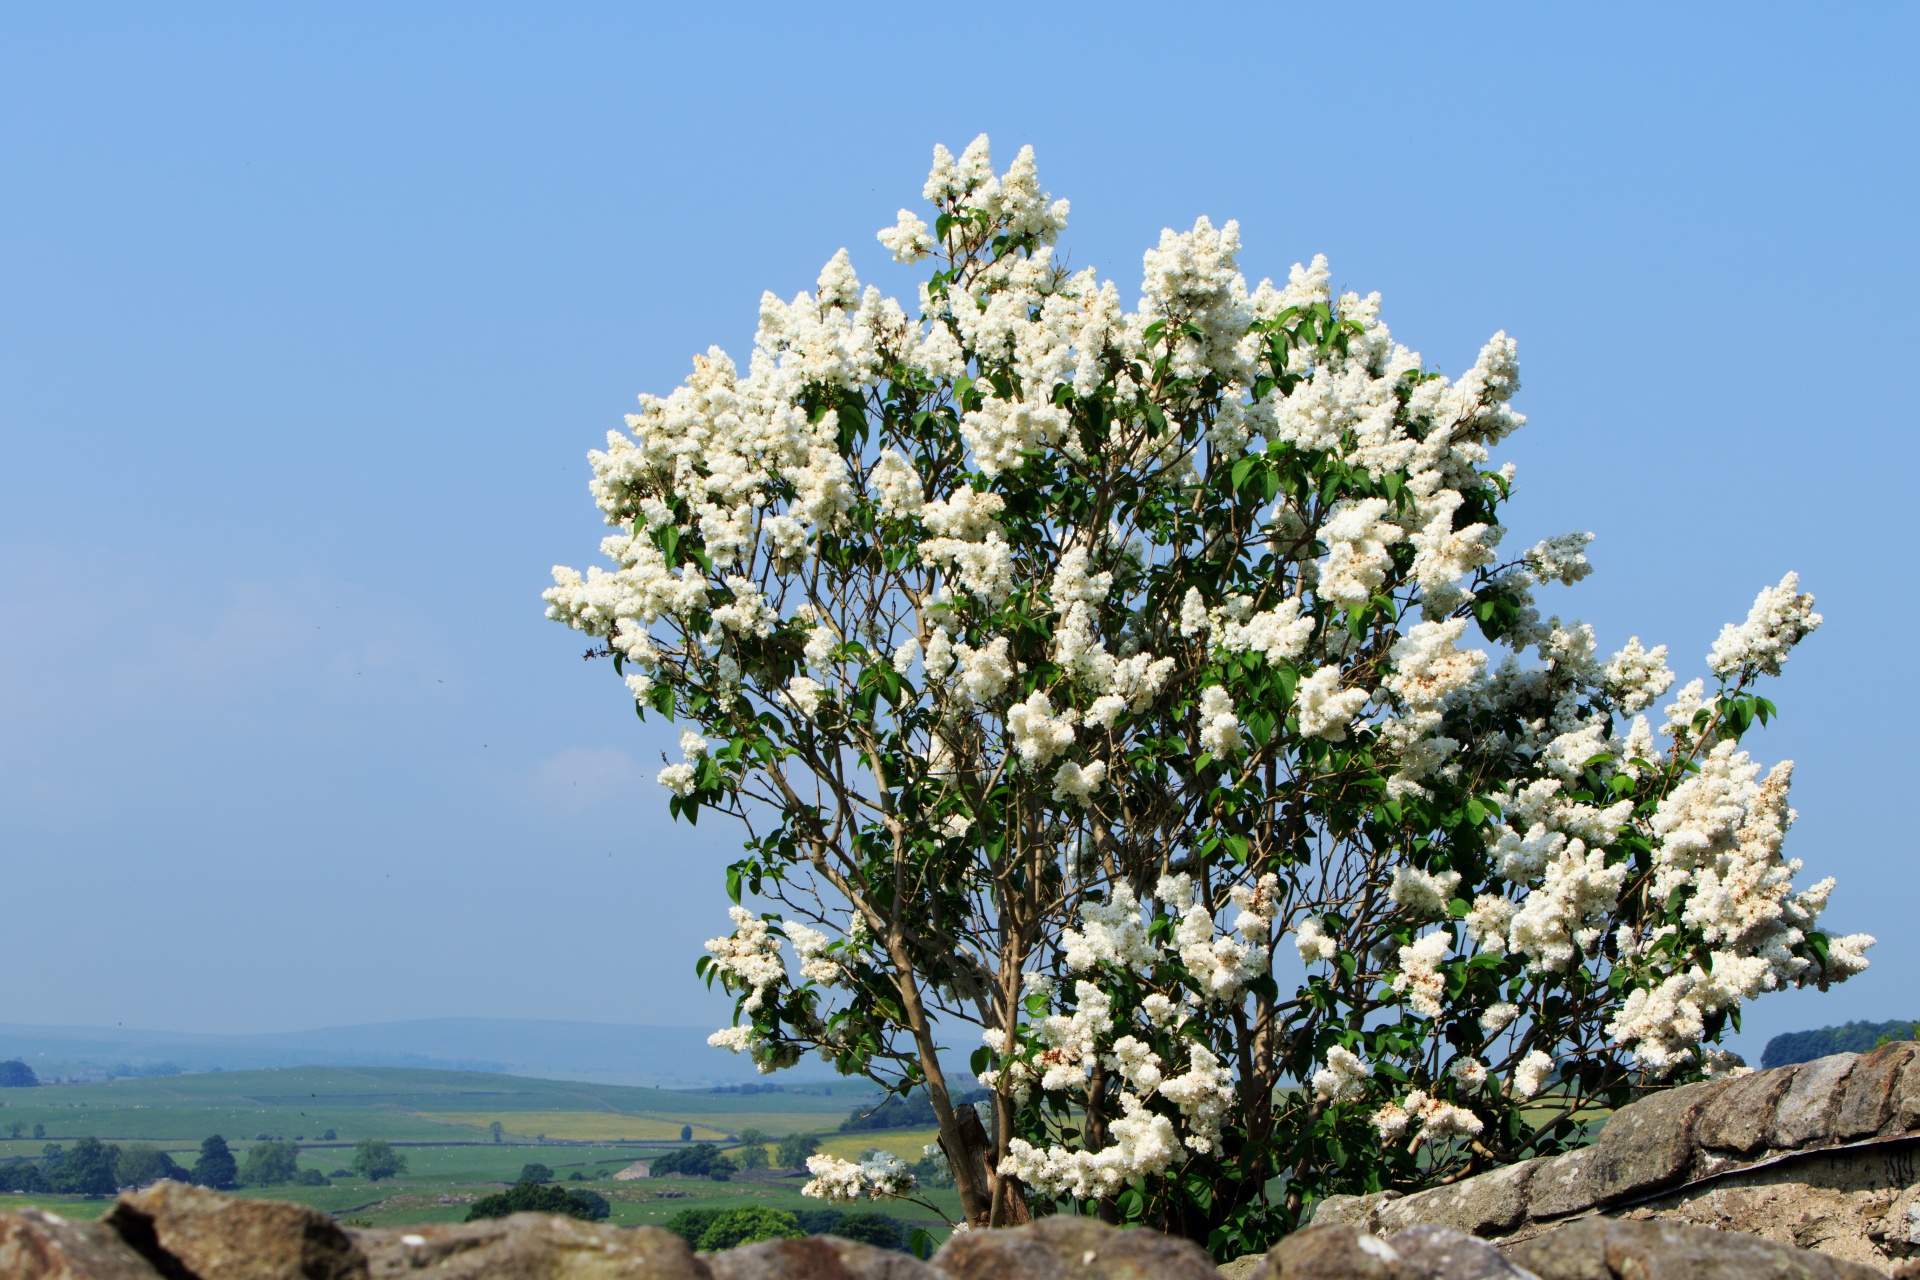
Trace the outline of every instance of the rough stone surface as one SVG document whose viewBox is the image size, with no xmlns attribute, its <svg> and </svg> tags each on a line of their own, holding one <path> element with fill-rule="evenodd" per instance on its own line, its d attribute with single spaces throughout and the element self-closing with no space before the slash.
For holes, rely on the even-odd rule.
<svg viewBox="0 0 1920 1280">
<path fill-rule="evenodd" d="M 1016 1228 L 988 1231 L 971 1231 L 953 1234 L 931 1260 L 932 1266 L 960 1280 L 1218 1280 L 1218 1273 L 1208 1255 L 1192 1242 L 1141 1229 L 1120 1229 L 1087 1217 L 1056 1215 Z"/>
<path fill-rule="evenodd" d="M 1769 1135 L 1769 1145 L 1777 1150 L 1824 1144 L 1832 1140 L 1834 1119 L 1838 1111 L 1843 1086 L 1861 1055 L 1844 1053 L 1801 1064 L 1791 1084 L 1777 1105 Z"/>
<path fill-rule="evenodd" d="M 1436 1224 L 1476 1236 L 1500 1235 L 1518 1226 L 1527 1216 L 1529 1184 L 1547 1160 L 1535 1160 L 1513 1165 L 1455 1184 L 1380 1203 L 1364 1216 L 1344 1219 L 1379 1233 L 1401 1232 L 1418 1224 Z M 1321 1212 L 1316 1210 L 1314 1222 L 1323 1221 Z"/>
<path fill-rule="evenodd" d="M 1542 1162 L 1529 1187 L 1529 1215 L 1536 1220 L 1563 1217 L 1592 1208 L 1598 1203 L 1598 1192 L 1590 1168 L 1597 1149 L 1591 1145 Z"/>
<path fill-rule="evenodd" d="M 1693 1164 L 1695 1120 L 1703 1107 L 1725 1088 L 1725 1081 L 1699 1084 L 1655 1093 L 1618 1110 L 1609 1118 L 1596 1144 L 1586 1172 L 1597 1203 L 1605 1203 L 1682 1182 Z"/>
<path fill-rule="evenodd" d="M 677 1234 L 651 1227 L 623 1228 L 555 1215 L 525 1213 L 470 1223 L 353 1231 L 351 1238 L 368 1260 L 373 1280 L 391 1280 L 427 1271 L 436 1280 L 713 1280 L 708 1267 Z"/>
<path fill-rule="evenodd" d="M 1886 1128 L 1888 1132 L 1909 1132 L 1920 1128 L 1920 1054 L 1911 1059 L 1901 1073 L 1892 1094 L 1892 1116 Z"/>
<path fill-rule="evenodd" d="M 1455 1229 L 1436 1225 L 1422 1225 L 1393 1235 L 1387 1243 L 1399 1254 L 1399 1267 L 1408 1280 L 1536 1280 L 1530 1273 L 1517 1267 L 1493 1246 Z"/>
<path fill-rule="evenodd" d="M 1695 1127 L 1695 1138 L 1701 1148 L 1750 1156 L 1765 1150 L 1778 1100 L 1791 1085 L 1798 1068 L 1791 1066 L 1735 1079 L 1703 1108 Z"/>
<path fill-rule="evenodd" d="M 1883 1271 L 1745 1235 L 1667 1222 L 1637 1222 L 1596 1218 L 1574 1223 L 1515 1246 L 1509 1252 L 1510 1260 L 1544 1280 L 1885 1280 Z"/>
<path fill-rule="evenodd" d="M 1354 1225 L 1377 1234 L 1380 1230 L 1380 1215 L 1388 1204 L 1401 1198 L 1401 1193 L 1389 1190 L 1361 1196 L 1347 1195 L 1332 1195 L 1319 1202 L 1308 1220 L 1307 1225 L 1317 1226 L 1338 1225 Z"/>
<path fill-rule="evenodd" d="M 806 1238 L 762 1241 L 702 1257 L 715 1280 L 946 1280 L 940 1273 L 910 1255 L 832 1236 L 815 1236 Z"/>
<path fill-rule="evenodd" d="M 1892 1116 L 1894 1091 L 1903 1070 L 1914 1055 L 1917 1046 L 1910 1042 L 1895 1042 L 1877 1048 L 1860 1060 L 1848 1076 L 1834 1125 L 1834 1136 L 1841 1141 L 1869 1137 L 1879 1133 Z"/>
<path fill-rule="evenodd" d="M 234 1197 L 177 1182 L 161 1181 L 145 1190 L 123 1195 L 101 1221 L 165 1273 L 173 1259 L 197 1280 L 368 1280 L 367 1261 L 330 1217 L 302 1206 Z"/>
<path fill-rule="evenodd" d="M 142 1256 L 129 1247 L 111 1228 L 98 1223 L 72 1221 L 37 1209 L 27 1209 L 19 1213 L 0 1215 L 0 1276 L 12 1280 L 159 1280 L 159 1275 Z"/>
<path fill-rule="evenodd" d="M 1397 1252 L 1390 1244 L 1352 1224 L 1313 1225 L 1289 1235 L 1265 1255 L 1264 1264 L 1253 1273 L 1253 1280 L 1410 1280 Z"/>
</svg>

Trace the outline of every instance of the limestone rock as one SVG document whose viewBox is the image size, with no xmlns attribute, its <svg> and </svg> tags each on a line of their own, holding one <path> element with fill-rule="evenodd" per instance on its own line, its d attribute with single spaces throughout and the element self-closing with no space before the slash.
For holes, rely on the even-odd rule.
<svg viewBox="0 0 1920 1280">
<path fill-rule="evenodd" d="M 1562 1217 L 1587 1210 L 1597 1203 L 1598 1195 L 1590 1167 L 1598 1148 L 1590 1145 L 1544 1161 L 1534 1176 L 1529 1188 L 1529 1215 L 1536 1220 Z"/>
<path fill-rule="evenodd" d="M 1208 1255 L 1192 1242 L 1145 1229 L 1121 1229 L 1087 1217 L 1054 1215 L 1017 1228 L 952 1234 L 932 1260 L 932 1266 L 959 1280 L 1218 1280 L 1218 1273 Z"/>
<path fill-rule="evenodd" d="M 1903 1070 L 1914 1055 L 1917 1046 L 1910 1042 L 1893 1042 L 1874 1050 L 1859 1061 L 1847 1078 L 1834 1126 L 1834 1138 L 1843 1141 L 1875 1136 L 1891 1118 L 1894 1108 L 1893 1093 Z"/>
<path fill-rule="evenodd" d="M 1514 1164 L 1451 1185 L 1380 1203 L 1364 1220 L 1359 1217 L 1344 1219 L 1383 1234 L 1403 1231 L 1419 1224 L 1437 1224 L 1476 1236 L 1498 1235 L 1519 1226 L 1527 1214 L 1529 1185 L 1547 1160 L 1541 1159 Z M 1324 1219 L 1318 1210 L 1314 1219 L 1317 1224 Z"/>
<path fill-rule="evenodd" d="M 1262 1267 L 1253 1272 L 1253 1280 L 1410 1280 L 1396 1248 L 1353 1224 L 1316 1225 L 1292 1233 L 1267 1253 Z"/>
<path fill-rule="evenodd" d="M 1399 1267 L 1406 1280 L 1537 1280 L 1531 1274 L 1517 1267 L 1493 1246 L 1455 1229 L 1436 1225 L 1423 1225 L 1395 1234 L 1387 1242 L 1399 1256 Z"/>
<path fill-rule="evenodd" d="M 1516 1264 L 1544 1280 L 1885 1280 L 1877 1269 L 1749 1236 L 1668 1222 L 1594 1218 L 1576 1222 L 1513 1246 L 1507 1255 Z"/>
<path fill-rule="evenodd" d="M 1307 1225 L 1317 1226 L 1336 1225 L 1354 1225 L 1376 1234 L 1379 1229 L 1379 1216 L 1390 1202 L 1401 1198 L 1401 1192 L 1387 1190 L 1361 1196 L 1349 1195 L 1331 1195 L 1320 1201 L 1315 1208 Z"/>
<path fill-rule="evenodd" d="M 814 1236 L 809 1238 L 768 1240 L 740 1246 L 727 1251 L 701 1256 L 715 1280 L 946 1280 L 939 1272 L 905 1253 L 831 1236 Z"/>
<path fill-rule="evenodd" d="M 1227 1280 L 1246 1280 L 1265 1266 L 1265 1255 L 1256 1253 L 1245 1255 L 1222 1264 L 1218 1268 L 1219 1274 Z"/>
<path fill-rule="evenodd" d="M 1695 1120 L 1704 1106 L 1726 1087 L 1722 1080 L 1663 1090 L 1621 1108 L 1608 1119 L 1586 1170 L 1597 1202 L 1602 1204 L 1683 1181 L 1693 1162 Z"/>
<path fill-rule="evenodd" d="M 15 1213 L 0 1215 L 0 1275 L 12 1280 L 159 1280 L 159 1274 L 109 1227 L 99 1223 L 72 1221 L 44 1211 L 31 1208 Z"/>
<path fill-rule="evenodd" d="M 712 1280 L 708 1267 L 677 1234 L 653 1227 L 623 1228 L 555 1215 L 524 1213 L 470 1223 L 353 1231 L 353 1240 L 370 1262 L 372 1280 L 393 1280 L 429 1269 L 435 1280 Z"/>
<path fill-rule="evenodd" d="M 1844 1053 L 1801 1064 L 1790 1086 L 1777 1105 L 1769 1135 L 1769 1145 L 1780 1150 L 1824 1144 L 1832 1140 L 1834 1121 L 1839 1108 L 1843 1085 L 1861 1055 Z"/>
<path fill-rule="evenodd" d="M 1701 1148 L 1751 1156 L 1765 1150 L 1778 1101 L 1791 1085 L 1797 1068 L 1788 1067 L 1758 1073 L 1734 1079 L 1703 1108 L 1695 1124 L 1695 1140 Z"/>
<path fill-rule="evenodd" d="M 302 1206 L 235 1197 L 177 1182 L 161 1181 L 142 1191 L 122 1196 L 101 1221 L 165 1274 L 174 1264 L 198 1280 L 368 1280 L 367 1260 L 330 1217 Z"/>
</svg>

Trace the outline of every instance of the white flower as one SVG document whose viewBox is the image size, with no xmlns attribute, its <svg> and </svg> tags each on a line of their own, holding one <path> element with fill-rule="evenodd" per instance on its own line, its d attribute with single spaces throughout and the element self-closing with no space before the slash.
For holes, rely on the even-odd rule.
<svg viewBox="0 0 1920 1280">
<path fill-rule="evenodd" d="M 1061 943 L 1067 969 L 1079 973 L 1100 964 L 1131 969 L 1143 975 L 1150 972 L 1160 953 L 1150 941 L 1137 899 L 1130 887 L 1123 882 L 1117 882 L 1111 887 L 1109 903 L 1086 901 L 1079 910 L 1081 929 L 1068 928 L 1062 931 Z"/>
<path fill-rule="evenodd" d="M 941 827 L 942 832 L 948 839 L 960 839 L 966 836 L 972 825 L 972 819 L 958 814 L 950 816 L 943 820 Z"/>
<path fill-rule="evenodd" d="M 1364 1080 L 1372 1076 L 1372 1068 L 1350 1050 L 1337 1045 L 1329 1048 L 1325 1066 L 1313 1073 L 1311 1082 L 1317 1096 L 1337 1102 L 1360 1096 L 1364 1090 Z"/>
<path fill-rule="evenodd" d="M 1442 1013 L 1441 1001 L 1445 991 L 1445 977 L 1437 967 L 1452 951 L 1452 937 L 1444 930 L 1422 936 L 1412 945 L 1399 947 L 1400 972 L 1392 979 L 1393 989 L 1407 996 L 1407 1003 L 1417 1014 L 1438 1020 Z"/>
<path fill-rule="evenodd" d="M 1364 688 L 1340 690 L 1340 672 L 1337 667 L 1327 666 L 1316 670 L 1299 683 L 1295 696 L 1294 708 L 1300 732 L 1307 736 L 1317 736 L 1333 742 L 1345 741 L 1351 723 L 1368 701 L 1369 695 Z"/>
<path fill-rule="evenodd" d="M 812 718 L 817 714 L 825 687 L 809 677 L 795 676 L 789 680 L 782 694 L 782 700 L 805 717 Z"/>
<path fill-rule="evenodd" d="M 679 744 L 685 758 L 691 762 L 707 754 L 710 744 L 704 737 L 691 730 L 682 731 Z"/>
<path fill-rule="evenodd" d="M 1822 616 L 1813 611 L 1814 596 L 1797 592 L 1798 573 L 1788 572 L 1777 586 L 1760 591 L 1743 625 L 1726 624 L 1708 656 L 1709 668 L 1724 678 L 1749 667 L 1762 674 L 1777 676 L 1791 648 L 1822 624 Z"/>
<path fill-rule="evenodd" d="M 1049 699 L 1043 691 L 1035 690 L 1024 702 L 1015 704 L 1007 710 L 1006 723 L 1016 750 L 1023 761 L 1034 768 L 1046 765 L 1052 758 L 1072 745 L 1074 740 L 1073 713 L 1070 708 L 1055 716 Z"/>
<path fill-rule="evenodd" d="M 1239 718 L 1234 712 L 1227 691 L 1218 685 L 1206 687 L 1202 692 L 1198 715 L 1200 723 L 1200 741 L 1202 748 L 1220 759 L 1240 751 L 1244 744 Z"/>
<path fill-rule="evenodd" d="M 1060 765 L 1054 776 L 1052 798 L 1057 801 L 1071 800 L 1084 807 L 1091 807 L 1093 795 L 1103 784 L 1107 775 L 1107 764 L 1096 760 L 1083 767 L 1069 760 Z"/>
<path fill-rule="evenodd" d="M 1670 688 L 1676 678 L 1666 664 L 1667 646 L 1660 645 L 1651 650 L 1644 649 L 1637 635 L 1609 660 L 1604 669 L 1606 685 L 1624 711 L 1631 713 L 1641 711 Z"/>
<path fill-rule="evenodd" d="M 724 1048 L 736 1054 L 750 1049 L 753 1042 L 753 1028 L 751 1023 L 724 1028 L 713 1033 L 706 1040 L 710 1046 Z"/>
<path fill-rule="evenodd" d="M 877 239 L 892 255 L 896 262 L 909 263 L 925 258 L 937 245 L 929 233 L 927 223 L 906 209 L 900 209 L 897 224 L 877 232 Z"/>
<path fill-rule="evenodd" d="M 1295 934 L 1295 944 L 1303 963 L 1332 960 L 1338 953 L 1337 941 L 1326 932 L 1323 922 L 1319 917 L 1309 916 L 1302 921 Z"/>
<path fill-rule="evenodd" d="M 1388 892 L 1390 901 L 1406 910 L 1416 919 L 1430 919 L 1442 917 L 1448 913 L 1450 900 L 1461 879 L 1460 873 L 1451 871 L 1431 873 L 1412 866 L 1395 867 Z"/>
<path fill-rule="evenodd" d="M 1365 605 L 1384 582 L 1391 560 L 1386 548 L 1404 537 L 1401 528 L 1384 520 L 1390 506 L 1384 499 L 1368 498 L 1343 508 L 1322 526 L 1321 537 L 1329 545 L 1329 555 L 1320 575 L 1319 595 L 1342 609 Z"/>
<path fill-rule="evenodd" d="M 826 1154 L 817 1154 L 807 1158 L 807 1169 L 814 1177 L 801 1188 L 801 1195 L 831 1201 L 849 1202 L 865 1198 L 882 1198 L 909 1194 L 917 1184 L 907 1165 L 891 1152 L 869 1151 L 859 1164 Z"/>
<path fill-rule="evenodd" d="M 1449 1068 L 1449 1075 L 1464 1088 L 1471 1090 L 1478 1090 L 1488 1077 L 1488 1070 L 1484 1063 L 1469 1057 L 1462 1057 L 1455 1060 Z"/>
<path fill-rule="evenodd" d="M 1490 1038 L 1498 1034 L 1517 1019 L 1520 1013 L 1519 1007 L 1515 1004 L 1507 1002 L 1499 1002 L 1488 1007 L 1479 1018 L 1479 1024 L 1482 1034 Z"/>
<path fill-rule="evenodd" d="M 910 519 L 920 515 L 925 504 L 921 480 L 909 462 L 890 448 L 877 460 L 868 477 L 868 486 L 882 515 L 891 519 Z"/>
<path fill-rule="evenodd" d="M 1543 540 L 1528 551 L 1524 559 L 1541 581 L 1555 581 L 1570 585 L 1587 577 L 1593 571 L 1584 552 L 1595 536 L 1590 532 L 1572 532 Z"/>
<path fill-rule="evenodd" d="M 1483 894 L 1477 896 L 1465 920 L 1467 932 L 1476 944 L 1486 950 L 1498 953 L 1507 950 L 1506 933 L 1518 907 L 1506 898 L 1493 894 Z"/>
<path fill-rule="evenodd" d="M 705 945 L 713 960 L 712 967 L 751 990 L 742 1007 L 751 1014 L 763 1007 L 767 993 L 787 978 L 785 967 L 778 954 L 782 945 L 781 940 L 772 933 L 767 923 L 741 907 L 735 906 L 728 910 L 736 928 L 731 935 L 708 940 Z"/>
<path fill-rule="evenodd" d="M 1545 1052 L 1535 1050 L 1528 1053 L 1515 1068 L 1512 1086 L 1513 1094 L 1524 1099 L 1534 1097 L 1545 1084 L 1553 1071 L 1553 1061 Z"/>
<path fill-rule="evenodd" d="M 694 768 L 690 765 L 684 763 L 665 766 L 660 772 L 657 779 L 660 785 L 683 797 L 691 794 L 696 789 L 696 776 Z"/>
</svg>

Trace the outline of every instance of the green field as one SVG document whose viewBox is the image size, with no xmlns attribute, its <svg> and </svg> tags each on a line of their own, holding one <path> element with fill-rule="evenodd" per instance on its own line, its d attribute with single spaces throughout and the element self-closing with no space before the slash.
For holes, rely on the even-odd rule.
<svg viewBox="0 0 1920 1280">
<path fill-rule="evenodd" d="M 382 1225 L 462 1220 L 471 1201 L 509 1185 L 526 1162 L 546 1163 L 564 1186 L 595 1189 L 612 1203 L 615 1224 L 661 1223 L 681 1209 L 758 1202 L 781 1208 L 821 1207 L 798 1194 L 805 1176 L 743 1173 L 730 1182 L 664 1178 L 616 1183 L 610 1175 L 633 1161 L 677 1147 L 681 1125 L 692 1126 L 696 1139 L 720 1141 L 751 1126 L 776 1136 L 796 1131 L 832 1135 L 823 1147 L 848 1156 L 868 1146 L 898 1147 L 916 1159 L 924 1133 L 836 1134 L 851 1108 L 878 1097 L 864 1082 L 796 1086 L 800 1091 L 754 1094 L 698 1093 L 544 1080 L 476 1073 L 395 1069 L 295 1068 L 0 1090 L 0 1159 L 40 1156 L 44 1145 L 92 1136 L 108 1142 L 150 1141 L 190 1166 L 204 1137 L 221 1133 L 240 1159 L 259 1134 L 301 1143 L 300 1164 L 341 1179 L 357 1140 L 377 1137 L 393 1143 L 409 1162 L 406 1174 L 377 1184 L 342 1179 L 323 1187 L 242 1188 L 239 1194 L 303 1203 L 341 1217 Z M 0 1209 L 40 1203 L 70 1217 L 94 1217 L 111 1202 L 73 1197 L 4 1195 Z M 938 1223 L 917 1206 L 892 1205 L 894 1216 L 932 1228 Z M 5 1138 L 16 1122 L 27 1135 L 42 1124 L 45 1137 Z M 932 1193 L 951 1215 L 958 1211 L 952 1191 Z M 507 1140 L 494 1144 L 487 1125 L 500 1121 Z"/>
</svg>

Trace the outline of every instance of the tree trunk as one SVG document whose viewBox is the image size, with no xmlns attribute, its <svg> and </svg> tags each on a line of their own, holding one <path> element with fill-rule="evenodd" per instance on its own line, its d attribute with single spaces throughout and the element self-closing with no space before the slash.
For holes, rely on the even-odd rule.
<svg viewBox="0 0 1920 1280">
<path fill-rule="evenodd" d="M 976 1187 L 986 1189 L 986 1194 L 977 1205 L 963 1192 L 962 1198 L 969 1225 L 977 1227 L 1018 1225 L 1032 1220 L 1024 1199 L 1014 1180 L 999 1177 L 993 1171 L 990 1160 L 992 1147 L 974 1104 L 961 1104 L 953 1109 L 955 1132 L 952 1140 L 943 1129 L 940 1141 L 960 1188 Z"/>
</svg>

